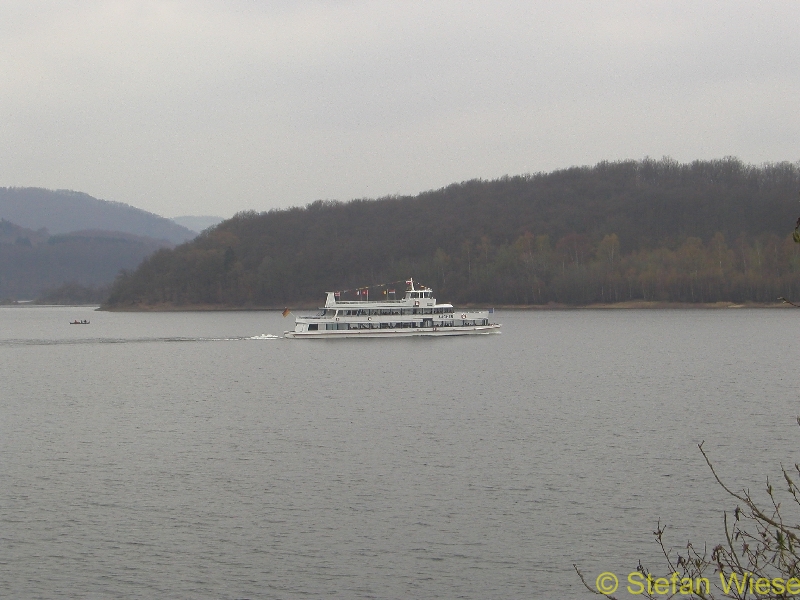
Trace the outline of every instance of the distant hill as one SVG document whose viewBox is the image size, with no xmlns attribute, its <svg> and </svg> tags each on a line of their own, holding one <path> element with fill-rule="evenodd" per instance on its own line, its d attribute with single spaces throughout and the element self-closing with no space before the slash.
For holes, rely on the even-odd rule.
<svg viewBox="0 0 800 600">
<path fill-rule="evenodd" d="M 122 269 L 135 269 L 145 257 L 160 249 L 173 247 L 169 242 L 125 233 L 94 230 L 73 232 L 59 235 L 49 235 L 45 229 L 34 231 L 0 219 L 0 299 L 35 299 L 48 290 L 54 290 L 66 284 L 74 284 L 62 290 L 60 298 L 65 298 L 80 285 L 86 288 L 96 288 L 109 285 Z"/>
<path fill-rule="evenodd" d="M 404 280 L 410 276 L 434 288 L 439 299 L 458 302 L 528 304 L 658 300 L 674 302 L 756 301 L 773 303 L 778 296 L 800 298 L 800 246 L 788 237 L 800 210 L 796 197 L 800 186 L 800 166 L 789 163 L 754 166 L 729 158 L 680 164 L 670 159 L 616 162 L 531 175 L 469 181 L 413 196 L 343 202 L 317 201 L 304 208 L 241 213 L 174 250 L 162 250 L 145 260 L 136 272 L 119 278 L 112 289 L 108 306 L 220 304 L 229 306 L 276 305 L 321 302 L 323 292 Z"/>
<path fill-rule="evenodd" d="M 195 232 L 168 219 L 123 203 L 97 199 L 84 193 L 63 190 L 55 191 L 38 188 L 0 188 L 0 217 L 23 227 L 35 230 L 46 228 L 50 234 L 60 234 L 84 230 L 116 231 L 168 241 L 173 244 L 179 244 L 195 237 Z"/>
<path fill-rule="evenodd" d="M 49 233 L 43 228 L 37 231 L 35 231 L 19 226 L 4 219 L 0 218 L 0 245 L 17 244 L 29 246 L 46 242 L 49 237 Z"/>
<path fill-rule="evenodd" d="M 55 288 L 49 288 L 37 297 L 36 303 L 48 305 L 99 305 L 103 303 L 109 295 L 110 284 L 95 286 L 88 286 L 79 284 L 74 282 L 69 282 Z"/>
<path fill-rule="evenodd" d="M 195 232 L 199 233 L 208 228 L 216 225 L 225 220 L 223 217 L 211 216 L 182 216 L 178 217 L 173 217 L 172 220 L 180 225 L 185 227 Z"/>
</svg>

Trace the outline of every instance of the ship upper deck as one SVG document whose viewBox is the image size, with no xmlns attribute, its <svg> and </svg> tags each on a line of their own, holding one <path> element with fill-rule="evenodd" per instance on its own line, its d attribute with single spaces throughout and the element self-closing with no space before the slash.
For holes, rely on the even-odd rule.
<svg viewBox="0 0 800 600">
<path fill-rule="evenodd" d="M 432 297 L 432 290 L 428 289 L 420 290 L 412 290 L 405 291 L 404 297 L 400 299 L 383 299 L 375 301 L 365 300 L 339 300 L 336 296 L 338 292 L 327 292 L 325 306 L 320 308 L 335 308 L 339 307 L 348 308 L 393 308 L 406 306 L 413 307 L 451 306 L 447 304 L 440 305 L 436 304 L 436 299 Z"/>
</svg>

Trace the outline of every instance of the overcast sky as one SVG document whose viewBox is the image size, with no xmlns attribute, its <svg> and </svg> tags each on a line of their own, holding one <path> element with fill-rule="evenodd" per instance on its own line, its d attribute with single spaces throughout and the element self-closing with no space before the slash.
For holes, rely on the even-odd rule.
<svg viewBox="0 0 800 600">
<path fill-rule="evenodd" d="M 611 160 L 669 156 L 681 161 L 735 156 L 752 163 L 800 160 L 800 2 L 670 1 L 663 2 L 447 1 L 185 1 L 0 1 L 0 186 L 31 186 L 82 191 L 100 198 L 124 202 L 166 216 L 211 214 L 228 217 L 237 211 L 303 205 L 317 199 L 341 199 L 416 193 L 458 181 L 544 171 Z"/>
</svg>

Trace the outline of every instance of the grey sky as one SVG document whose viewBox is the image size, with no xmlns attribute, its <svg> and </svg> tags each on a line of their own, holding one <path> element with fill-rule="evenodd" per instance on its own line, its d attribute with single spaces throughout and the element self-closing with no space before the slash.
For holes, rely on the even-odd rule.
<svg viewBox="0 0 800 600">
<path fill-rule="evenodd" d="M 204 214 L 232 215 L 235 211 L 301 205 L 317 199 L 341 199 L 415 193 L 466 179 L 535 172 L 618 159 L 669 156 L 682 161 L 733 156 L 755 163 L 800 159 L 800 2 L 548 2 L 462 1 L 201 2 L 83 1 L 0 2 L 0 185 L 75 189 L 165 215 Z"/>
</svg>

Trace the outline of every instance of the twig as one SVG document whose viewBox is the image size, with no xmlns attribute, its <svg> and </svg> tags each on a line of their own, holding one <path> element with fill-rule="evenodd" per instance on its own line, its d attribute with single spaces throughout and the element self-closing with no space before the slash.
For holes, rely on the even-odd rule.
<svg viewBox="0 0 800 600">
<path fill-rule="evenodd" d="M 583 575 L 578 568 L 576 564 L 573 563 L 573 567 L 581 580 L 586 589 L 594 594 L 606 597 L 610 600 L 618 600 L 616 597 L 609 595 L 603 593 L 591 587 L 586 581 Z"/>
</svg>

